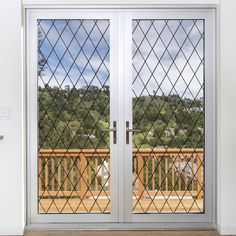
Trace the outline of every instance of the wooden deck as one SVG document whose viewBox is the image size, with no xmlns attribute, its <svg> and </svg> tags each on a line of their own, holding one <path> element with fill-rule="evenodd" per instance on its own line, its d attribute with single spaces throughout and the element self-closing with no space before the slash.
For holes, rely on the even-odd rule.
<svg viewBox="0 0 236 236">
<path fill-rule="evenodd" d="M 105 199 L 99 199 L 95 202 L 94 200 L 90 199 L 85 199 L 81 202 L 80 200 L 76 199 L 71 199 L 67 200 L 63 199 L 55 199 L 54 201 L 51 199 L 41 199 L 39 206 L 39 213 L 56 213 L 60 212 L 67 213 L 88 213 L 86 212 L 95 213 L 110 213 L 110 203 Z M 195 213 L 201 213 L 203 210 L 203 200 L 196 199 L 195 201 L 190 198 L 186 198 L 181 201 L 174 199 L 169 199 L 166 203 L 166 200 L 162 199 L 157 199 L 153 200 L 153 202 L 149 199 L 141 199 L 138 204 L 135 199 L 133 202 L 134 213 L 142 213 L 146 212 L 151 213 L 159 213 L 157 212 L 166 213 L 173 213 L 171 212 L 180 213 L 184 213 L 188 212 Z"/>
</svg>

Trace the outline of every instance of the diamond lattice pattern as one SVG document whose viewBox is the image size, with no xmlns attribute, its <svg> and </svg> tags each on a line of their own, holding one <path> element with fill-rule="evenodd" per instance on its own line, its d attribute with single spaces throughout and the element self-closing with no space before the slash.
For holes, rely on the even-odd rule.
<svg viewBox="0 0 236 236">
<path fill-rule="evenodd" d="M 204 181 L 203 177 L 204 161 L 203 155 L 204 139 L 204 20 L 133 20 L 133 128 L 141 131 L 133 133 L 133 213 L 204 213 Z"/>
<path fill-rule="evenodd" d="M 38 164 L 38 211 L 43 214 L 50 213 L 110 213 L 110 168 L 109 133 L 102 130 L 109 127 L 109 57 L 110 53 L 109 40 L 109 20 L 38 20 L 38 122 L 39 144 L 38 151 L 39 155 Z"/>
</svg>

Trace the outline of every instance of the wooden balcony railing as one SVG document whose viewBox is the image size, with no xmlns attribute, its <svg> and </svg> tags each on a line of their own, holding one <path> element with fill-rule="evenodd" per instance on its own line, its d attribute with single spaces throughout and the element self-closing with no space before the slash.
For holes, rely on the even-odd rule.
<svg viewBox="0 0 236 236">
<path fill-rule="evenodd" d="M 50 150 L 48 149 L 41 149 L 39 152 L 38 166 L 39 176 L 38 186 L 40 198 L 55 197 L 61 198 L 71 196 L 71 197 L 88 198 L 92 196 L 110 196 L 110 154 L 108 149 L 82 149 L 84 150 L 76 149 L 65 150 L 59 149 Z M 171 149 L 133 149 L 133 194 L 137 197 L 148 197 L 162 195 L 168 196 L 173 195 L 184 196 L 188 195 L 201 200 L 203 193 L 203 149 Z"/>
</svg>

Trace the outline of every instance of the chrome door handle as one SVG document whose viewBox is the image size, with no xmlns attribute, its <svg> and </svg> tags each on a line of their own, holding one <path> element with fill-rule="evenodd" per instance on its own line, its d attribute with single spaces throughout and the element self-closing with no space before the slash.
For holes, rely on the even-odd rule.
<svg viewBox="0 0 236 236">
<path fill-rule="evenodd" d="M 126 128 L 126 131 L 129 132 L 141 132 L 141 130 L 133 129 Z"/>
<path fill-rule="evenodd" d="M 109 128 L 107 129 L 102 129 L 102 131 L 108 131 L 112 132 L 117 131 L 116 128 Z"/>
<path fill-rule="evenodd" d="M 103 129 L 102 130 L 102 131 L 106 131 L 113 132 L 113 144 L 116 144 L 117 142 L 117 125 L 116 121 L 113 121 L 113 128 Z"/>
<path fill-rule="evenodd" d="M 129 126 L 129 121 L 126 121 L 126 144 L 129 144 L 129 133 L 132 132 L 141 132 L 141 130 L 135 129 L 130 129 Z"/>
</svg>

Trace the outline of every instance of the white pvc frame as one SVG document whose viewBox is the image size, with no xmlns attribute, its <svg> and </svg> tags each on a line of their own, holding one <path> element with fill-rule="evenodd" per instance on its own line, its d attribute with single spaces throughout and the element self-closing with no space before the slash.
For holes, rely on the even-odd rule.
<svg viewBox="0 0 236 236">
<path fill-rule="evenodd" d="M 84 9 L 31 9 L 27 10 L 26 18 L 27 78 L 27 148 L 27 167 L 28 171 L 27 186 L 28 197 L 27 224 L 34 228 L 45 226 L 47 228 L 79 228 L 83 229 L 90 228 L 111 228 L 116 229 L 123 228 L 130 229 L 147 228 L 151 229 L 158 228 L 205 228 L 203 227 L 212 228 L 215 224 L 215 167 L 216 163 L 215 156 L 215 126 L 216 128 L 215 92 L 215 17 L 213 9 L 129 9 L 97 9 L 88 8 Z M 33 157 L 37 157 L 37 39 L 37 19 L 110 19 L 110 25 L 111 62 L 110 73 L 115 79 L 110 79 L 111 85 L 111 122 L 116 119 L 118 128 L 117 137 L 118 142 L 117 145 L 111 145 L 111 156 L 115 157 L 111 163 L 111 192 L 112 198 L 111 207 L 112 209 L 111 214 L 79 214 L 43 215 L 37 214 L 37 189 L 35 189 L 37 181 L 37 162 L 32 162 Z M 207 170 L 205 178 L 206 187 L 205 192 L 205 214 L 200 214 L 132 214 L 132 146 L 125 144 L 125 121 L 129 120 L 131 125 L 132 123 L 131 85 L 132 81 L 132 68 L 131 64 L 132 58 L 131 50 L 132 46 L 132 18 L 139 19 L 143 18 L 154 19 L 204 19 L 205 21 L 205 90 L 205 141 L 205 155 L 206 159 L 205 168 Z M 96 224 L 90 224 L 87 222 L 96 222 Z M 186 226 L 187 222 L 192 224 Z M 64 223 L 59 225 L 54 223 Z"/>
</svg>

